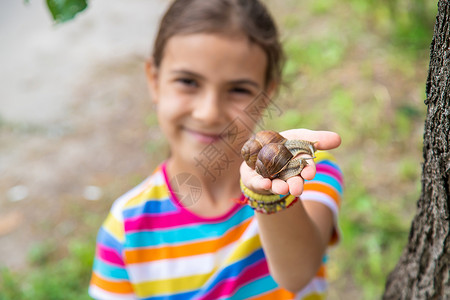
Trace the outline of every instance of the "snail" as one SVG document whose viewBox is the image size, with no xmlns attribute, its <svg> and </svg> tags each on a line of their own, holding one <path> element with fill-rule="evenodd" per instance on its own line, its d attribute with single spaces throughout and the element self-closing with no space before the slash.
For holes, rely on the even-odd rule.
<svg viewBox="0 0 450 300">
<path fill-rule="evenodd" d="M 243 146 L 241 150 L 241 153 L 248 166 L 255 170 L 255 165 L 259 151 L 261 150 L 264 145 L 271 143 L 283 143 L 287 140 L 277 132 L 268 130 L 269 131 L 262 131 L 258 132 L 255 136 L 247 141 Z"/>
<path fill-rule="evenodd" d="M 312 142 L 303 140 L 288 140 L 275 131 L 261 131 L 246 142 L 242 148 L 241 153 L 248 166 L 255 170 L 259 174 L 264 177 L 270 179 L 279 178 L 286 181 L 289 178 L 300 174 L 303 169 L 307 164 L 306 159 L 312 159 L 316 150 L 314 146 L 316 142 Z M 306 154 L 311 156 L 311 158 L 303 158 L 297 157 L 302 154 Z"/>
</svg>

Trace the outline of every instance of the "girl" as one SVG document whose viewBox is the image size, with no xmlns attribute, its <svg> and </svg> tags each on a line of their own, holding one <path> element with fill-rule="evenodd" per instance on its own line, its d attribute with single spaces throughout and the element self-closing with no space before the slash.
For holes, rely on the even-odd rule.
<svg viewBox="0 0 450 300">
<path fill-rule="evenodd" d="M 146 180 L 117 200 L 99 232 L 93 273 L 89 290 L 92 298 L 100 299 L 322 299 L 326 288 L 324 276 L 324 259 L 327 246 L 337 241 L 336 220 L 342 182 L 339 170 L 329 154 L 319 151 L 300 175 L 284 181 L 264 179 L 244 163 L 238 154 L 243 144 L 251 135 L 258 121 L 264 118 L 263 109 L 271 106 L 270 96 L 274 94 L 280 80 L 283 56 L 276 28 L 265 7 L 257 0 L 175 0 L 161 21 L 152 56 L 146 67 L 150 92 L 157 109 L 159 123 L 170 144 L 171 154 Z M 317 148 L 323 150 L 335 148 L 341 143 L 336 133 L 295 129 L 280 133 L 286 138 L 316 141 Z M 276 213 L 267 214 L 267 209 L 252 206 L 253 199 L 284 201 Z"/>
</svg>

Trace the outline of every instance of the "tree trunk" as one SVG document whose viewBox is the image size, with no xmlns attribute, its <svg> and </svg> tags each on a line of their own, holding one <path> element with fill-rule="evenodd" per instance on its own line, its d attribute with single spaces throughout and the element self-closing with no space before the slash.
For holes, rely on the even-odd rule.
<svg viewBox="0 0 450 300">
<path fill-rule="evenodd" d="M 425 103 L 428 107 L 424 131 L 424 145 L 423 152 L 424 162 L 422 172 L 422 192 L 417 204 L 417 213 L 412 222 L 408 243 L 396 267 L 388 277 L 383 300 L 400 299 L 450 299 L 450 239 L 449 235 L 450 227 L 449 221 L 450 217 L 450 128 L 450 76 L 449 72 L 450 60 L 450 5 L 449 0 L 440 0 L 438 4 L 438 11 L 431 48 L 429 71 L 426 87 L 426 98 Z"/>
</svg>

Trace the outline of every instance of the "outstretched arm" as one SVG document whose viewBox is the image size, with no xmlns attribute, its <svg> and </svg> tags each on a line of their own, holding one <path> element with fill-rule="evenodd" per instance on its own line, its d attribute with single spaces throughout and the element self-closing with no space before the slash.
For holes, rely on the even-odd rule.
<svg viewBox="0 0 450 300">
<path fill-rule="evenodd" d="M 293 292 L 298 292 L 313 278 L 321 264 L 324 253 L 329 242 L 333 231 L 333 213 L 329 207 L 321 203 L 313 201 L 298 201 L 297 203 L 285 210 L 269 215 L 256 212 L 256 218 L 258 222 L 262 244 L 268 260 L 270 272 L 280 286 Z M 244 163 L 241 166 L 241 177 L 245 186 L 257 193 L 264 194 L 285 194 L 289 192 L 293 195 L 299 196 L 303 193 L 304 179 L 309 180 L 315 178 L 316 168 L 312 160 L 308 160 L 308 165 L 303 170 L 301 176 L 296 176 L 284 181 L 278 179 L 270 180 L 262 177 Z M 302 129 L 293 129 L 280 134 L 289 139 L 300 139 L 319 142 L 315 145 L 318 150 L 326 150 L 338 147 L 341 141 L 339 136 L 335 133 L 326 131 L 313 131 Z"/>
</svg>

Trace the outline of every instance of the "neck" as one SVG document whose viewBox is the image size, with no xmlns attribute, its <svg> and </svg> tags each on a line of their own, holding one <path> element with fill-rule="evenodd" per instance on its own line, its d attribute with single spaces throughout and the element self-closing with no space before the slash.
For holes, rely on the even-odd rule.
<svg viewBox="0 0 450 300">
<path fill-rule="evenodd" d="M 187 163 L 175 157 L 171 157 L 168 161 L 167 166 L 167 171 L 169 180 L 178 176 L 181 178 L 186 178 L 186 176 L 193 179 L 199 186 L 201 193 L 198 199 L 195 199 L 195 206 L 191 203 L 183 203 L 184 206 L 195 213 L 205 216 L 215 216 L 220 215 L 228 211 L 235 203 L 231 200 L 240 197 L 240 193 L 239 182 L 240 174 L 239 170 L 240 166 L 240 161 L 235 161 L 219 172 L 212 167 L 208 169 L 203 168 L 196 163 Z"/>
</svg>

